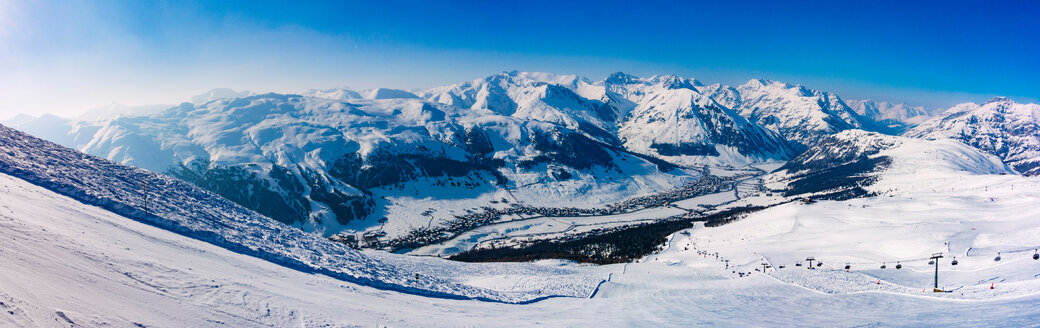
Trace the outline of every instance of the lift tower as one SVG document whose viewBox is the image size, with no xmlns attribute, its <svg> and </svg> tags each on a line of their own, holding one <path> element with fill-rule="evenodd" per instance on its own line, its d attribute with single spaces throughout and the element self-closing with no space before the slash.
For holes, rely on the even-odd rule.
<svg viewBox="0 0 1040 328">
<path fill-rule="evenodd" d="M 943 258 L 942 253 L 933 253 L 930 259 L 934 261 L 935 267 L 934 293 L 935 292 L 941 292 L 938 288 L 938 267 L 939 263 L 938 259 Z"/>
</svg>

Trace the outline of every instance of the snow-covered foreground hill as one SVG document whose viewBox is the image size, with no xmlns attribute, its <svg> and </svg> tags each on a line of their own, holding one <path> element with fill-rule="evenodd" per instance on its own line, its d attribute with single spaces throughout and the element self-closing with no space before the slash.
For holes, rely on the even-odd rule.
<svg viewBox="0 0 1040 328">
<path fill-rule="evenodd" d="M 1040 104 L 1020 104 L 1004 97 L 996 97 L 983 104 L 966 103 L 958 105 L 938 115 L 934 118 L 906 132 L 906 136 L 929 139 L 954 139 L 1000 157 L 1006 163 L 1024 175 L 1031 176 L 1040 174 Z"/>
<path fill-rule="evenodd" d="M 257 257 L 298 271 L 323 274 L 346 281 L 401 292 L 445 298 L 478 299 L 488 301 L 522 303 L 552 297 L 583 297 L 592 293 L 600 279 L 577 271 L 521 264 L 508 264 L 475 267 L 471 265 L 431 258 L 424 262 L 400 255 L 381 253 L 365 253 L 283 224 L 180 180 L 115 163 L 76 151 L 0 126 L 0 172 L 40 186 L 77 200 L 147 224 L 215 245 L 234 252 Z M 538 271 L 553 271 L 554 280 L 527 280 L 509 285 L 484 286 L 479 281 L 492 279 L 508 281 L 517 274 L 538 276 Z M 46 193 L 37 206 L 44 214 L 50 203 Z M 472 283 L 470 276 L 479 274 L 478 283 Z M 109 235 L 97 234 L 91 238 L 106 239 Z M 3 197 L 18 197 L 16 191 Z M 31 200 L 35 197 L 21 197 Z"/>
<path fill-rule="evenodd" d="M 899 277 L 881 276 L 886 290 L 873 291 L 867 286 L 879 270 L 830 270 L 838 254 L 848 254 L 865 245 L 844 242 L 842 238 L 819 238 L 803 228 L 788 236 L 807 241 L 796 244 L 751 234 L 758 229 L 745 226 L 785 218 L 779 214 L 792 208 L 779 208 L 721 228 L 694 228 L 691 233 L 699 248 L 720 252 L 749 272 L 759 264 L 755 251 L 771 256 L 777 251 L 819 255 L 828 265 L 824 269 L 812 271 L 790 267 L 780 271 L 740 277 L 723 268 L 723 263 L 686 248 L 686 237 L 678 233 L 666 250 L 639 263 L 599 266 L 579 266 L 549 262 L 541 264 L 611 276 L 592 298 L 554 298 L 523 305 L 427 297 L 384 290 L 346 282 L 325 275 L 294 270 L 138 222 L 71 199 L 5 174 L 0 177 L 0 282 L 0 326 L 31 327 L 106 326 L 379 326 L 679 326 L 702 325 L 733 326 L 863 326 L 1028 326 L 1040 320 L 1036 279 L 1025 275 L 1040 273 L 1040 265 L 1019 253 L 1006 255 L 1002 264 L 989 264 L 989 256 L 958 257 L 969 276 L 952 278 L 952 286 L 970 281 L 974 295 L 921 293 L 931 272 L 919 264 L 908 263 Z M 813 229 L 823 228 L 816 224 L 846 208 L 844 201 L 803 206 L 793 205 L 800 222 Z M 487 286 L 523 285 L 530 281 L 559 278 L 550 272 L 517 272 L 514 279 L 472 276 L 470 282 Z M 975 276 L 995 277 L 996 289 L 978 288 Z M 994 223 L 975 227 L 989 234 L 1015 227 Z M 871 208 L 862 215 L 889 215 L 899 207 Z M 911 231 L 910 222 L 891 224 L 892 231 Z M 888 238 L 879 243 L 904 243 L 902 238 Z M 941 278 L 951 276 L 944 265 Z"/>
</svg>

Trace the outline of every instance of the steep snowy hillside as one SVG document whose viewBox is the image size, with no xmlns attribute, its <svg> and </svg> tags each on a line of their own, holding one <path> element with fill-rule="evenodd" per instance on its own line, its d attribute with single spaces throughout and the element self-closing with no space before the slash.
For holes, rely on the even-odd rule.
<svg viewBox="0 0 1040 328">
<path fill-rule="evenodd" d="M 589 296 L 597 284 L 596 278 L 574 271 L 521 264 L 475 267 L 437 259 L 420 260 L 384 253 L 365 253 L 279 223 L 185 182 L 151 172 L 114 163 L 29 136 L 0 125 L 0 178 L 8 188 L 3 198 L 13 197 L 34 200 L 30 204 L 65 204 L 83 220 L 91 220 L 91 216 L 113 216 L 98 209 L 84 209 L 77 202 L 93 205 L 116 214 L 238 253 L 264 259 L 294 270 L 324 275 L 358 284 L 407 293 L 446 298 L 473 299 L 517 303 L 557 296 Z M 525 285 L 502 288 L 487 288 L 467 282 L 467 277 L 478 272 L 485 280 L 501 275 L 549 273 L 557 277 L 550 281 L 527 281 Z M 20 182 L 7 175 L 22 179 L 39 187 Z M 62 197 L 38 187 L 61 193 Z M 54 212 L 40 211 L 49 215 L 58 215 Z"/>
<path fill-rule="evenodd" d="M 848 129 L 874 129 L 873 122 L 861 116 L 851 109 L 835 94 L 806 88 L 802 86 L 772 81 L 755 79 L 734 89 L 722 86 L 708 86 L 703 89 L 710 97 L 722 99 L 720 102 L 729 106 L 747 119 L 782 135 L 799 151 L 830 135 Z"/>
<path fill-rule="evenodd" d="M 790 157 L 792 152 L 778 135 L 749 122 L 740 116 L 693 89 L 681 87 L 654 89 L 645 93 L 640 103 L 631 113 L 629 119 L 623 122 L 618 134 L 627 149 L 663 158 L 672 162 L 687 164 L 705 163 L 722 164 L 746 164 L 771 160 L 781 161 Z"/>
<path fill-rule="evenodd" d="M 970 103 L 958 105 L 906 132 L 905 136 L 930 139 L 941 139 L 946 138 L 958 140 L 998 157 L 1021 173 L 1028 176 L 1040 175 L 1040 104 L 1019 104 L 1010 99 L 997 97 L 981 105 Z"/>
<path fill-rule="evenodd" d="M 1019 249 L 1037 235 L 1026 226 L 968 215 L 950 218 L 947 214 L 972 214 L 983 208 L 995 218 L 1027 215 L 1038 197 L 1025 197 L 1031 188 L 1008 189 L 1021 177 L 1006 176 L 997 203 L 964 196 L 947 200 L 946 192 L 921 199 L 917 196 L 878 199 L 888 204 L 835 202 L 809 206 L 789 206 L 717 228 L 690 229 L 691 236 L 677 233 L 660 253 L 638 262 L 604 266 L 584 266 L 546 261 L 527 271 L 502 264 L 477 264 L 460 271 L 454 266 L 421 270 L 421 281 L 444 275 L 488 288 L 544 288 L 544 283 L 565 278 L 559 270 L 609 277 L 590 298 L 553 298 L 522 305 L 427 297 L 379 289 L 281 266 L 151 226 L 73 200 L 5 174 L 0 174 L 0 303 L 0 327 L 132 326 L 149 327 L 214 326 L 277 326 L 512 327 L 518 325 L 568 327 L 589 325 L 640 326 L 649 322 L 664 326 L 795 326 L 805 324 L 808 317 L 817 326 L 1028 326 L 1038 321 L 1035 264 L 1027 252 L 1005 253 L 1003 262 L 992 262 L 992 251 Z M 961 264 L 950 268 L 947 257 L 942 263 L 941 286 L 952 293 L 922 293 L 922 288 L 931 287 L 932 269 L 922 261 L 903 262 L 903 269 L 877 270 L 877 262 L 919 257 L 942 247 L 948 233 L 977 232 L 977 242 L 968 243 L 973 234 L 955 240 L 951 247 L 960 253 L 965 247 L 984 246 L 970 256 L 956 255 Z M 827 263 L 818 270 L 803 270 L 790 264 L 814 255 Z M 997 236 L 1017 228 L 1021 235 L 1002 238 L 1008 246 L 992 248 Z M 774 265 L 788 264 L 785 269 L 757 272 L 763 259 Z M 854 262 L 850 273 L 839 268 L 845 261 Z M 699 252 L 720 252 L 720 261 Z M 431 263 L 427 258 L 411 258 L 419 264 Z M 881 233 L 862 232 L 876 226 Z M 922 239 L 921 228 L 933 232 Z M 734 272 L 754 272 L 741 277 Z"/>
<path fill-rule="evenodd" d="M 66 146 L 74 146 L 74 137 L 70 131 L 75 123 L 71 120 L 50 114 L 45 114 L 38 117 L 35 117 L 22 114 L 14 119 L 2 122 L 4 125 L 12 127 L 41 138 Z"/>
<path fill-rule="evenodd" d="M 886 135 L 859 130 L 848 130 L 826 138 L 788 162 L 766 178 L 766 186 L 776 190 L 781 190 L 787 195 L 801 195 L 806 197 L 844 199 L 873 194 L 876 190 L 869 187 L 884 177 L 907 172 L 964 172 L 968 174 L 1016 174 L 1013 170 L 995 157 L 953 140 L 937 140 L 933 141 Z"/>
</svg>

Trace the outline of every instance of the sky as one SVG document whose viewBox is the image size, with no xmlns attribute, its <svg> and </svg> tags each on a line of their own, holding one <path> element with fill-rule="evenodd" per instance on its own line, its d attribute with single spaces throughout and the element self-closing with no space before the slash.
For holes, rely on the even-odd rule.
<svg viewBox="0 0 1040 328">
<path fill-rule="evenodd" d="M 1040 98 L 1040 1 L 815 1 L 608 1 L 586 2 L 548 1 L 291 1 L 56 1 L 0 0 L 0 119 L 19 113 L 72 115 L 114 102 L 130 105 L 175 104 L 213 88 L 282 92 L 344 87 L 360 90 L 377 87 L 420 89 L 460 82 L 512 70 L 578 74 L 596 81 L 617 70 L 636 75 L 677 74 L 710 83 L 741 84 L 753 78 L 778 80 L 836 93 L 847 100 L 867 98 L 941 108 L 964 102 L 982 102 L 998 94 L 1026 103 Z"/>
</svg>

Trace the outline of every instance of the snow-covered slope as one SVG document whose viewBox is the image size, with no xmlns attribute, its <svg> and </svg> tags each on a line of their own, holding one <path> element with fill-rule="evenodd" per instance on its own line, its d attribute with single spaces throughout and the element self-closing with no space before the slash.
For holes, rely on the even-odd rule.
<svg viewBox="0 0 1040 328">
<path fill-rule="evenodd" d="M 643 95 L 639 105 L 631 112 L 630 117 L 621 124 L 618 135 L 627 149 L 663 158 L 673 162 L 691 164 L 708 162 L 715 164 L 746 164 L 771 160 L 779 161 L 790 157 L 792 152 L 778 135 L 749 122 L 740 116 L 693 89 L 684 87 L 668 88 L 661 87 L 647 92 Z"/>
<path fill-rule="evenodd" d="M 871 122 L 858 114 L 833 93 L 809 89 L 803 86 L 773 81 L 755 79 L 735 88 L 718 85 L 704 87 L 705 93 L 714 98 L 722 99 L 720 102 L 732 108 L 749 120 L 780 134 L 800 150 L 810 146 L 827 136 L 844 130 L 856 128 L 871 129 Z"/>
<path fill-rule="evenodd" d="M 53 144 L 0 125 L 0 173 L 16 177 L 84 203 L 238 253 L 258 257 L 295 270 L 319 274 L 363 285 L 402 292 L 439 297 L 522 303 L 553 296 L 589 296 L 597 282 L 594 278 L 578 272 L 520 264 L 473 268 L 463 264 L 434 259 L 420 260 L 384 253 L 365 253 L 280 223 L 185 182 L 141 169 L 124 166 Z M 465 281 L 466 272 L 500 270 L 498 274 L 550 270 L 558 279 L 517 288 L 493 289 L 474 286 Z M 20 189 L 43 195 L 42 204 L 51 204 L 48 200 L 62 197 L 20 184 Z M 59 203 L 70 203 L 69 199 L 59 199 Z M 450 272 L 461 272 L 462 276 L 452 276 Z M 9 184 L 17 184 L 5 176 Z"/>
<path fill-rule="evenodd" d="M 71 120 L 50 114 L 46 114 L 36 117 L 22 114 L 13 119 L 3 122 L 4 125 L 16 128 L 20 130 L 38 137 L 66 146 L 74 146 L 73 141 L 74 137 L 70 131 L 75 123 Z"/>
<path fill-rule="evenodd" d="M 847 130 L 826 138 L 788 162 L 766 178 L 767 184 L 771 189 L 782 190 L 787 194 L 840 199 L 869 195 L 875 190 L 869 187 L 883 177 L 910 172 L 937 172 L 943 174 L 950 172 L 960 172 L 979 175 L 1016 174 L 1013 170 L 994 156 L 979 151 L 955 140 L 926 140 L 887 135 L 859 130 Z"/>
<path fill-rule="evenodd" d="M 960 104 L 906 132 L 905 136 L 930 139 L 955 139 L 997 156 L 1023 174 L 1031 176 L 1040 174 L 1040 104 L 1019 104 L 1010 99 L 997 97 L 981 105 L 970 103 Z"/>
<path fill-rule="evenodd" d="M 586 266 L 550 261 L 534 264 L 460 264 L 437 259 L 352 250 L 280 224 L 185 183 L 75 152 L 0 126 L 0 290 L 0 326 L 513 326 L 652 325 L 793 326 L 809 324 L 817 326 L 1033 326 L 1040 318 L 1035 306 L 1040 299 L 1040 265 L 1030 257 L 1040 244 L 1033 209 L 1040 205 L 1036 179 L 998 173 L 1008 172 L 998 160 L 952 140 L 930 141 L 889 137 L 849 130 L 838 136 L 863 144 L 848 152 L 891 157 L 891 163 L 876 182 L 865 187 L 883 197 L 784 205 L 751 214 L 733 223 L 713 228 L 700 226 L 671 236 L 662 250 L 638 262 L 603 266 Z M 946 293 L 931 293 L 933 270 L 926 257 L 941 251 L 940 286 Z M 824 263 L 814 271 L 793 266 L 811 255 Z M 141 182 L 148 181 L 148 212 L 144 211 Z M 952 255 L 960 261 L 958 266 L 949 265 Z M 482 302 L 468 298 L 521 303 Z M 1004 259 L 992 261 L 998 251 Z"/>
<path fill-rule="evenodd" d="M 1039 242 L 1030 209 L 1038 207 L 1035 182 L 1018 176 L 924 175 L 919 180 L 896 180 L 911 188 L 889 197 L 778 207 L 717 228 L 699 227 L 673 236 L 662 251 L 638 262 L 603 266 L 583 266 L 554 262 L 531 265 L 476 264 L 464 266 L 423 258 L 407 258 L 394 264 L 425 280 L 446 277 L 490 289 L 534 289 L 545 293 L 570 277 L 566 272 L 609 277 L 590 298 L 551 298 L 523 305 L 428 297 L 374 288 L 307 271 L 298 271 L 113 214 L 5 174 L 0 174 L 0 321 L 0 326 L 25 327 L 112 326 L 365 326 L 432 327 L 532 325 L 558 327 L 595 325 L 616 326 L 798 326 L 810 322 L 815 326 L 1029 326 L 1040 320 L 1037 267 L 1028 246 Z M 947 256 L 941 261 L 940 286 L 951 293 L 931 293 L 933 270 L 922 258 L 940 250 Z M 816 271 L 792 266 L 811 255 L 826 263 Z M 774 266 L 765 274 L 756 270 L 763 261 Z M 996 251 L 1003 251 L 1003 261 L 991 261 Z M 958 256 L 959 266 L 949 266 L 950 256 Z M 719 253 L 719 260 L 697 252 Z M 851 262 L 852 271 L 841 270 L 845 262 Z M 903 269 L 895 270 L 895 260 L 902 260 Z"/>
<path fill-rule="evenodd" d="M 636 263 L 601 266 L 585 266 L 548 262 L 540 264 L 610 277 L 592 298 L 553 298 L 522 305 L 427 297 L 384 290 L 292 269 L 143 224 L 60 195 L 5 174 L 0 177 L 0 327 L 130 326 L 161 327 L 202 326 L 279 326 L 510 327 L 518 325 L 565 327 L 593 325 L 636 326 L 652 323 L 663 326 L 797 326 L 809 319 L 818 326 L 1028 326 L 1040 319 L 1035 307 L 1039 298 L 1026 276 L 1035 265 L 1027 253 L 1005 253 L 1003 263 L 993 263 L 988 253 L 959 257 L 961 270 L 951 271 L 944 261 L 941 274 L 942 288 L 964 286 L 950 298 L 920 291 L 930 285 L 931 270 L 922 262 L 905 262 L 903 270 L 876 270 L 876 261 L 917 257 L 943 243 L 944 234 L 921 240 L 920 229 L 938 227 L 946 231 L 978 231 L 981 246 L 987 237 L 1019 226 L 970 221 L 955 223 L 944 216 L 952 212 L 971 213 L 979 204 L 958 199 L 935 202 L 901 197 L 883 199 L 892 205 L 867 203 L 850 206 L 842 202 L 780 208 L 719 228 L 691 230 L 693 241 L 678 233 L 661 253 Z M 505 270 L 501 275 L 490 274 L 498 264 L 479 264 L 464 272 L 422 270 L 421 280 L 444 273 L 487 288 L 520 287 L 560 278 L 551 271 Z M 827 270 L 794 270 L 793 261 L 814 255 L 824 259 Z M 787 264 L 787 269 L 765 275 L 755 271 L 762 254 L 774 265 Z M 699 250 L 719 252 L 730 261 L 730 269 L 713 257 L 698 255 Z M 830 269 L 843 261 L 856 261 L 851 273 Z M 866 223 L 881 227 L 883 233 L 862 233 Z M 1029 212 L 1009 206 L 992 214 Z M 1031 200 L 1002 192 L 1001 200 Z M 739 269 L 755 273 L 743 278 L 732 272 Z M 882 286 L 872 290 L 874 279 L 884 279 Z M 901 217 L 921 217 L 911 221 L 892 220 Z M 951 246 L 959 250 L 968 244 L 957 243 Z M 996 282 L 996 289 L 988 290 L 989 281 Z M 934 209 L 957 205 L 944 212 Z M 1003 203 L 988 203 L 999 210 Z"/>
</svg>

